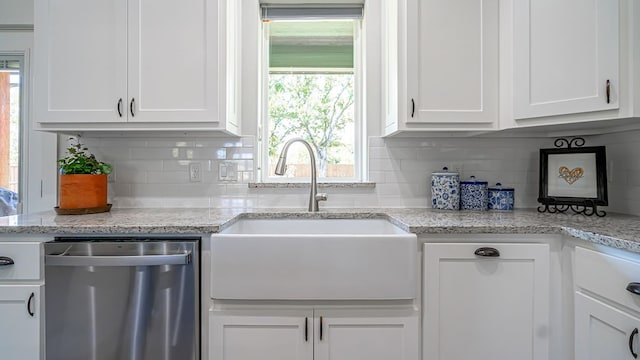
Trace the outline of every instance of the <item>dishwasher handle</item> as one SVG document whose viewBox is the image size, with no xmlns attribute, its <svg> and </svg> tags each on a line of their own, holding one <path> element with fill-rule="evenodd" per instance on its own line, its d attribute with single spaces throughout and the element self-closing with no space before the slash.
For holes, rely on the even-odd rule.
<svg viewBox="0 0 640 360">
<path fill-rule="evenodd" d="M 172 265 L 186 265 L 191 263 L 192 259 L 191 251 L 180 254 L 158 255 L 112 256 L 97 256 L 91 255 L 87 256 L 57 255 L 45 255 L 45 264 L 48 266 L 149 266 Z"/>
</svg>

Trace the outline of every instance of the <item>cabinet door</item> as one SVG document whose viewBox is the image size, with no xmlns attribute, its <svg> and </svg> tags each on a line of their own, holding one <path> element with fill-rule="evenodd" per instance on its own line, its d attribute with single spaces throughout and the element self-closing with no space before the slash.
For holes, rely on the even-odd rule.
<svg viewBox="0 0 640 360">
<path fill-rule="evenodd" d="M 109 122 L 126 121 L 127 86 L 126 82 L 127 76 L 127 0 L 36 0 L 34 19 L 36 25 L 34 37 L 35 44 L 34 79 L 35 84 L 34 91 L 35 121 L 42 123 Z"/>
<path fill-rule="evenodd" d="M 579 292 L 575 293 L 575 359 L 582 359 L 602 360 L 609 359 L 622 360 L 626 359 L 633 360 L 632 350 L 636 354 L 640 352 L 640 345 L 637 334 L 632 334 L 640 328 L 640 319 L 603 303 Z"/>
<path fill-rule="evenodd" d="M 312 311 L 276 311 L 262 310 L 260 311 L 230 311 L 212 312 L 210 319 L 210 360 L 313 360 L 313 323 Z"/>
<path fill-rule="evenodd" d="M 218 20 L 218 0 L 130 0 L 129 5 L 129 60 L 128 75 L 129 95 L 127 106 L 129 121 L 154 122 L 186 122 L 219 121 L 218 114 L 220 95 L 218 87 L 218 51 L 220 47 L 218 35 L 222 26 Z"/>
<path fill-rule="evenodd" d="M 423 359 L 460 360 L 471 358 L 485 360 L 548 359 L 549 301 L 550 286 L 549 273 L 549 246 L 544 244 L 424 244 L 424 289 L 423 320 L 424 324 Z M 473 253 L 481 247 L 489 247 L 499 251 L 499 257 L 478 256 Z"/>
<path fill-rule="evenodd" d="M 379 360 L 419 360 L 419 317 L 417 312 L 410 310 L 402 312 L 385 310 L 369 311 L 345 310 L 316 310 L 314 323 L 315 333 L 315 343 L 314 360 L 352 360 L 356 359 Z"/>
<path fill-rule="evenodd" d="M 0 285 L 0 358 L 5 359 L 37 360 L 42 358 L 41 325 L 42 318 L 41 313 L 41 299 L 40 295 L 42 286 L 6 285 Z"/>
<path fill-rule="evenodd" d="M 477 1 L 473 0 L 407 0 L 407 58 L 408 64 L 407 71 L 409 111 L 407 123 L 424 123 L 453 124 L 492 124 L 497 121 L 498 109 L 499 54 L 498 49 L 499 36 L 498 31 L 498 0 Z"/>
<path fill-rule="evenodd" d="M 587 2 L 572 0 L 523 0 L 514 2 L 514 115 L 517 119 L 615 109 L 619 107 L 618 97 L 619 85 L 618 79 L 619 59 L 619 0 L 598 0 Z M 607 84 L 609 84 L 609 96 L 607 96 Z"/>
</svg>

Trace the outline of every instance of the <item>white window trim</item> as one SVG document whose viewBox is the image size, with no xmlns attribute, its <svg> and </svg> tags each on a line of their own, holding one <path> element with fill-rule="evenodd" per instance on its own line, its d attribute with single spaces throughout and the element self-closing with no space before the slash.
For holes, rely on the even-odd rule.
<svg viewBox="0 0 640 360">
<path fill-rule="evenodd" d="M 367 181 L 365 168 L 366 164 L 364 147 L 366 143 L 365 138 L 365 129 L 363 116 L 364 102 L 364 95 L 363 78 L 365 71 L 363 40 L 363 20 L 354 21 L 354 131 L 355 135 L 354 144 L 354 177 L 344 178 L 335 178 L 319 177 L 317 181 L 325 183 L 344 183 L 363 182 Z M 268 147 L 269 130 L 268 91 L 269 78 L 268 51 L 269 36 L 268 27 L 263 23 L 261 27 L 259 67 L 259 105 L 260 117 L 258 121 L 258 146 L 257 153 L 259 165 L 257 176 L 260 182 L 269 183 L 288 183 L 309 182 L 309 178 L 296 178 L 280 176 L 267 173 L 269 168 Z"/>
<path fill-rule="evenodd" d="M 32 93 L 32 61 L 33 31 L 4 31 L 0 30 L 0 52 L 4 55 L 23 56 L 22 70 L 21 99 L 22 142 L 20 146 L 21 158 L 20 181 L 22 185 L 20 197 L 22 213 L 26 213 L 49 210 L 55 206 L 57 193 L 57 135 L 33 130 L 32 110 L 33 100 Z"/>
</svg>

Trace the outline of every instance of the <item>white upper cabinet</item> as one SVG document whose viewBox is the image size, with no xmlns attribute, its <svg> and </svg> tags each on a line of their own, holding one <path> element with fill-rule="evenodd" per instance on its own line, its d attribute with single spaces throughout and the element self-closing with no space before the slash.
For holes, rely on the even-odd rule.
<svg viewBox="0 0 640 360">
<path fill-rule="evenodd" d="M 619 73 L 620 55 L 620 17 L 619 0 L 598 0 L 587 2 L 576 0 L 520 0 L 514 2 L 514 118 L 518 119 L 599 111 L 620 108 L 620 93 L 626 90 L 621 86 Z"/>
<path fill-rule="evenodd" d="M 411 113 L 407 120 L 407 124 L 440 123 L 493 124 L 497 117 L 498 105 L 498 1 L 454 0 L 445 1 L 431 0 L 413 0 L 408 2 L 408 70 L 407 79 L 410 102 L 415 102 L 415 111 L 412 103 Z"/>
<path fill-rule="evenodd" d="M 234 19 L 239 2 L 220 0 L 188 0 L 179 2 L 166 0 L 100 0 L 96 1 L 64 0 L 35 0 L 35 119 L 41 129 L 54 130 L 69 128 L 78 130 L 177 129 L 218 129 L 238 133 L 237 109 L 229 110 L 227 98 L 235 95 L 235 90 L 227 91 L 228 82 L 235 86 L 236 71 L 225 66 L 228 60 L 235 61 L 236 35 L 237 23 Z"/>
<path fill-rule="evenodd" d="M 35 77 L 34 103 L 36 107 L 35 120 L 41 123 L 74 122 L 119 122 L 126 121 L 126 115 L 118 116 L 117 108 L 119 103 L 123 113 L 127 102 L 127 16 L 126 0 L 99 0 L 95 1 L 75 0 L 36 0 L 35 5 Z"/>
<path fill-rule="evenodd" d="M 129 0 L 128 17 L 128 61 L 129 117 L 130 121 L 172 121 L 179 122 L 210 121 L 218 118 L 218 82 L 217 66 L 218 32 L 216 18 L 217 14 L 216 1 L 200 0 L 179 1 L 171 0 Z"/>
<path fill-rule="evenodd" d="M 386 53 L 398 51 L 397 65 L 394 56 L 386 55 L 386 84 L 392 89 L 397 86 L 399 94 L 397 103 L 398 115 L 392 114 L 388 110 L 394 110 L 395 104 L 387 105 L 385 133 L 390 134 L 399 131 L 428 130 L 460 130 L 493 129 L 497 127 L 499 98 L 499 9 L 497 0 L 476 1 L 472 0 L 453 0 L 447 1 L 425 0 L 401 0 L 398 4 L 386 3 Z M 393 78 L 397 75 L 399 80 L 396 85 Z M 398 30 L 392 29 L 397 24 Z M 394 15 L 397 10 L 397 20 Z"/>
</svg>

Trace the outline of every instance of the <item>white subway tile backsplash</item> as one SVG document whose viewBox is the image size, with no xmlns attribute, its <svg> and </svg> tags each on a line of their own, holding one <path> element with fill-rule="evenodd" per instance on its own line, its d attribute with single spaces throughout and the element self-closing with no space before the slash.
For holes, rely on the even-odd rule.
<svg viewBox="0 0 640 360">
<path fill-rule="evenodd" d="M 112 163 L 115 168 L 115 175 L 110 186 L 110 200 L 116 207 L 210 207 L 214 208 L 287 207 L 306 209 L 309 189 L 249 189 L 247 183 L 256 181 L 255 136 L 239 138 L 163 138 L 157 139 L 135 138 L 86 138 L 82 139 L 99 158 Z M 553 148 L 553 138 L 391 138 L 369 137 L 368 179 L 378 184 L 372 189 L 326 189 L 330 199 L 321 206 L 330 207 L 430 207 L 430 173 L 441 171 L 443 166 L 460 173 L 462 180 L 474 175 L 479 179 L 488 181 L 490 186 L 498 182 L 515 188 L 516 208 L 537 207 L 539 154 L 539 148 Z M 609 186 L 610 204 L 608 211 L 640 214 L 640 158 L 636 154 L 640 153 L 640 131 L 587 137 L 587 146 L 607 145 L 607 158 L 612 164 Z M 218 179 L 218 166 L 222 161 L 237 165 L 237 177 L 231 181 Z M 189 182 L 188 167 L 193 160 L 202 164 L 202 182 Z"/>
</svg>

